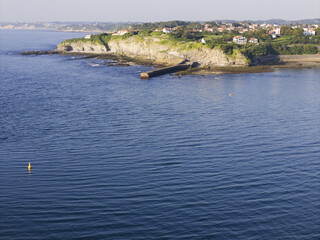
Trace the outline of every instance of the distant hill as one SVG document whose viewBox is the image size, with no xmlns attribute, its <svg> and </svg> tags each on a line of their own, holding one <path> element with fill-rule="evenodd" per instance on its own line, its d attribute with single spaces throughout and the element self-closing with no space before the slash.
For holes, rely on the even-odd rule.
<svg viewBox="0 0 320 240">
<path fill-rule="evenodd" d="M 263 20 L 254 21 L 252 22 L 259 23 L 263 23 L 274 24 L 283 25 L 300 24 L 309 24 L 307 25 L 316 24 L 320 24 L 320 18 L 316 19 L 311 19 L 293 20 L 289 20 L 277 19 Z"/>
<path fill-rule="evenodd" d="M 28 29 L 33 30 L 31 29 L 46 30 L 66 31 L 87 32 L 111 32 L 116 31 L 127 28 L 133 24 L 129 22 L 121 23 L 123 22 L 39 22 L 35 23 L 29 22 L 0 22 L 0 29 Z"/>
<path fill-rule="evenodd" d="M 122 29 L 126 29 L 130 27 L 143 29 L 154 28 L 170 27 L 186 25 L 191 25 L 195 28 L 200 23 L 202 24 L 206 21 L 195 21 L 191 22 L 187 21 L 176 21 L 156 22 L 102 22 L 0 22 L 0 29 L 32 29 L 45 30 L 66 31 L 89 32 L 96 33 L 103 32 L 112 32 L 117 31 Z M 315 19 L 289 20 L 278 19 L 262 20 L 251 21 L 253 20 L 245 20 L 241 21 L 233 20 L 214 20 L 214 22 L 226 22 L 230 23 L 247 22 L 255 23 L 259 24 L 263 23 L 272 24 L 282 25 L 305 24 L 320 24 L 320 18 Z"/>
<path fill-rule="evenodd" d="M 318 19 L 311 19 L 293 20 L 274 19 L 264 20 L 240 20 L 224 19 L 212 20 L 215 22 L 223 22 L 232 23 L 247 22 L 260 24 L 264 23 L 271 24 L 283 25 L 302 24 L 309 24 L 307 25 L 316 24 L 320 24 L 320 18 L 316 18 Z"/>
</svg>

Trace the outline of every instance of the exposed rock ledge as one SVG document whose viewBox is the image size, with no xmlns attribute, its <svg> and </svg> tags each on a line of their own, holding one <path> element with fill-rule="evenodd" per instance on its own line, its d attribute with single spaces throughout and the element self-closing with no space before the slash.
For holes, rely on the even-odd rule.
<svg viewBox="0 0 320 240">
<path fill-rule="evenodd" d="M 66 43 L 64 42 L 58 45 L 57 51 L 68 52 L 72 52 L 91 53 L 104 53 L 108 52 L 108 51 L 107 47 L 103 45 L 90 42 L 80 42 L 80 41 L 78 42 Z"/>
<path fill-rule="evenodd" d="M 138 40 L 134 37 L 131 37 L 125 40 L 111 40 L 105 45 L 84 41 L 70 42 L 66 41 L 58 45 L 57 51 L 65 52 L 84 53 L 97 53 L 101 54 L 106 53 L 111 53 L 123 55 L 136 59 L 152 61 L 155 64 L 160 64 L 171 65 L 176 64 L 186 59 L 192 62 L 197 62 L 203 66 L 247 66 L 248 64 L 247 58 L 239 52 L 237 52 L 231 56 L 225 55 L 221 49 L 211 49 L 204 47 L 193 49 L 184 49 L 168 44 L 161 44 L 159 39 L 149 39 L 144 41 Z"/>
</svg>

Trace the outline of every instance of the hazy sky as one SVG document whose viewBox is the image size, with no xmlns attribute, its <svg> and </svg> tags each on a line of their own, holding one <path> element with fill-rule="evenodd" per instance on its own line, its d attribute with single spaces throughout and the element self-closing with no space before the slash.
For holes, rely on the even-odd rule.
<svg viewBox="0 0 320 240">
<path fill-rule="evenodd" d="M 155 21 L 178 20 L 187 20 L 191 21 L 202 20 L 230 19 L 241 20 L 263 20 L 275 18 L 279 18 L 289 20 L 294 20 L 312 18 L 320 18 L 320 0 L 119 0 L 11 0 L 0 0 L 0 21 L 86 21 Z"/>
</svg>

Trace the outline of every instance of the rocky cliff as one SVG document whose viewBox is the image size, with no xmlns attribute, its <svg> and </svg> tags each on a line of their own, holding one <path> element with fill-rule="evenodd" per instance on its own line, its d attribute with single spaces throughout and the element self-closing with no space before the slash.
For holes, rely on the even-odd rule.
<svg viewBox="0 0 320 240">
<path fill-rule="evenodd" d="M 230 56 L 226 55 L 221 49 L 217 48 L 211 49 L 203 45 L 199 44 L 195 46 L 187 43 L 183 44 L 178 44 L 156 38 L 142 39 L 133 36 L 127 39 L 112 39 L 106 44 L 100 44 L 86 41 L 70 42 L 64 42 L 58 45 L 58 51 L 67 51 L 88 53 L 86 52 L 95 53 L 112 53 L 124 55 L 134 58 L 137 58 L 145 60 L 149 60 L 156 64 L 162 64 L 171 65 L 176 64 L 186 59 L 192 62 L 197 62 L 203 66 L 243 66 L 248 65 L 246 57 L 241 54 L 240 52 L 236 51 Z"/>
<path fill-rule="evenodd" d="M 58 51 L 67 52 L 73 52 L 92 53 L 106 53 L 109 49 L 104 45 L 98 43 L 94 43 L 89 41 L 80 41 L 70 42 L 66 41 L 59 44 L 57 49 Z"/>
</svg>

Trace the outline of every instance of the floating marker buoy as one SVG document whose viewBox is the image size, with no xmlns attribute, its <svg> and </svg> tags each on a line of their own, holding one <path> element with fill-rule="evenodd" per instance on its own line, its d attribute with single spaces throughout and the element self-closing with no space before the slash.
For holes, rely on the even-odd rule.
<svg viewBox="0 0 320 240">
<path fill-rule="evenodd" d="M 230 98 L 232 95 L 230 92 L 229 94 Z"/>
<path fill-rule="evenodd" d="M 31 171 L 31 163 L 29 161 L 28 170 Z"/>
</svg>

